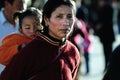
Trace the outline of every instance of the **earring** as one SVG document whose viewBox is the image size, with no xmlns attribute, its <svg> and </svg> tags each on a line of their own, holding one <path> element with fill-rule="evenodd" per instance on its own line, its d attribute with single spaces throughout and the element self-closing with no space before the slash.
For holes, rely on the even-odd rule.
<svg viewBox="0 0 120 80">
<path fill-rule="evenodd" d="M 48 26 L 47 22 L 46 24 L 45 22 L 45 26 Z"/>
</svg>

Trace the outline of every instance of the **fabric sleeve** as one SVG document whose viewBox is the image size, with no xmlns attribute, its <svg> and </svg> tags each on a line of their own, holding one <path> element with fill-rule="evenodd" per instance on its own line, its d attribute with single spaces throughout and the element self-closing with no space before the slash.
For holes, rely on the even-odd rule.
<svg viewBox="0 0 120 80">
<path fill-rule="evenodd" d="M 37 71 L 38 73 L 40 69 L 41 71 L 43 67 L 44 66 L 48 63 L 46 63 L 46 57 L 45 59 L 46 55 L 44 54 L 40 54 L 44 47 L 43 46 L 39 46 L 40 44 L 42 45 L 42 43 L 39 44 L 39 39 L 37 43 L 37 41 L 34 41 L 29 44 L 26 45 L 28 46 L 26 46 L 21 50 L 13 57 L 8 65 L 6 65 L 5 69 L 3 71 L 0 76 L 0 80 L 27 80 L 29 77 L 34 76 L 34 75 Z"/>
<path fill-rule="evenodd" d="M 31 40 L 29 39 L 28 38 L 23 36 L 19 34 L 11 34 L 13 35 L 9 35 L 5 37 L 2 41 L 2 45 L 0 47 L 0 63 L 4 65 L 7 65 L 11 59 L 18 51 L 18 46 L 26 42 L 29 42 Z"/>
<path fill-rule="evenodd" d="M 1 46 L 0 49 L 0 63 L 4 65 L 7 65 L 10 61 L 13 56 L 18 52 L 18 45 L 15 45 L 11 46 Z"/>
<path fill-rule="evenodd" d="M 73 80 L 77 80 L 76 79 L 79 75 L 80 62 L 80 53 L 76 47 L 74 45 L 73 49 L 75 49 L 70 52 L 74 51 L 73 52 L 72 55 L 74 53 L 74 61 L 75 66 L 73 67 L 75 67 L 73 71 L 72 70 L 72 74 Z M 72 56 L 72 57 L 73 57 L 73 56 Z"/>
<path fill-rule="evenodd" d="M 24 75 L 24 71 L 23 73 L 25 64 L 24 61 L 25 63 L 24 59 L 25 61 L 25 57 L 20 54 L 18 54 L 14 56 L 10 62 L 5 68 L 1 74 L 0 76 L 0 80 L 24 80 L 20 77 Z"/>
<path fill-rule="evenodd" d="M 14 36 L 6 36 L 2 41 L 2 45 L 0 47 L 0 63 L 4 65 L 7 65 L 11 59 L 18 51 L 17 47 L 18 49 L 18 45 L 17 42 Z"/>
<path fill-rule="evenodd" d="M 79 69 L 80 65 L 77 65 L 73 73 L 72 72 L 73 78 L 73 80 L 77 80 L 76 79 L 79 75 L 80 77 L 79 73 Z"/>
</svg>

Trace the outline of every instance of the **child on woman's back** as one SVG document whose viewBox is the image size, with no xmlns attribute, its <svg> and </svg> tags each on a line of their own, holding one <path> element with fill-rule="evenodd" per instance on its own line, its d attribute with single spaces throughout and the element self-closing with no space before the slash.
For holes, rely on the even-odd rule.
<svg viewBox="0 0 120 80">
<path fill-rule="evenodd" d="M 19 20 L 19 31 L 20 33 L 11 34 L 7 36 L 4 39 L 3 37 L 2 44 L 0 47 L 0 64 L 7 65 L 11 59 L 21 48 L 25 46 L 25 44 L 30 42 L 33 38 L 34 39 L 37 34 L 36 34 L 40 29 L 41 31 L 42 25 L 41 26 L 42 16 L 42 12 L 39 10 L 33 7 L 29 8 L 25 11 L 21 13 L 15 13 L 14 18 L 18 18 Z"/>
</svg>

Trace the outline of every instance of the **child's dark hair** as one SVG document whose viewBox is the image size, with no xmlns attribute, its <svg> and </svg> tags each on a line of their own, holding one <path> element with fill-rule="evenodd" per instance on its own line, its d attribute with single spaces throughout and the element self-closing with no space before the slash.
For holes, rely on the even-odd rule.
<svg viewBox="0 0 120 80">
<path fill-rule="evenodd" d="M 19 20 L 19 26 L 21 30 L 22 27 L 22 21 L 25 17 L 30 16 L 35 16 L 36 18 L 37 23 L 40 24 L 41 24 L 42 20 L 42 11 L 34 7 L 31 7 L 26 10 L 22 12 L 16 12 L 13 17 L 15 21 L 16 18 L 20 19 Z"/>
</svg>

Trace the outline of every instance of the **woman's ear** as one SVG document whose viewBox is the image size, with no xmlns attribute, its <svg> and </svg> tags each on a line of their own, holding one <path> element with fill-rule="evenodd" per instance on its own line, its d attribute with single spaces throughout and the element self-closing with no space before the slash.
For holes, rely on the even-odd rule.
<svg viewBox="0 0 120 80">
<path fill-rule="evenodd" d="M 48 21 L 49 21 L 47 17 L 45 15 L 44 19 L 45 23 L 45 26 L 48 26 Z"/>
</svg>

